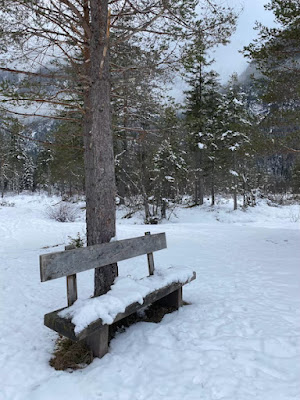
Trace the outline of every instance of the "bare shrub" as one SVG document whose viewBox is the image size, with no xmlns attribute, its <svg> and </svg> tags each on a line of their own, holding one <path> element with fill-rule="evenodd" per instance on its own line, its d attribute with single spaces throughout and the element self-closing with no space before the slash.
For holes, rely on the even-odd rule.
<svg viewBox="0 0 300 400">
<path fill-rule="evenodd" d="M 15 205 L 15 203 L 4 200 L 0 202 L 0 206 L 5 207 L 14 207 Z"/>
<path fill-rule="evenodd" d="M 78 208 L 71 204 L 64 202 L 62 202 L 55 206 L 49 207 L 47 208 L 46 213 L 48 217 L 55 220 L 59 222 L 74 222 L 78 216 L 79 212 Z"/>
</svg>

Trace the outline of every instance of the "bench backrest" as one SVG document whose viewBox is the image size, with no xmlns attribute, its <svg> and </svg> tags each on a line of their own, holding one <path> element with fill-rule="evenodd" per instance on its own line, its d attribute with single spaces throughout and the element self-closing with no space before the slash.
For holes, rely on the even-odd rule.
<svg viewBox="0 0 300 400">
<path fill-rule="evenodd" d="M 152 252 L 166 248 L 166 238 L 165 233 L 161 233 L 152 235 L 148 234 L 144 236 L 107 243 L 65 251 L 46 254 L 40 256 L 40 273 L 42 282 L 66 276 L 69 276 L 84 271 L 101 267 L 144 254 L 148 254 L 149 270 L 152 263 L 154 268 Z"/>
</svg>

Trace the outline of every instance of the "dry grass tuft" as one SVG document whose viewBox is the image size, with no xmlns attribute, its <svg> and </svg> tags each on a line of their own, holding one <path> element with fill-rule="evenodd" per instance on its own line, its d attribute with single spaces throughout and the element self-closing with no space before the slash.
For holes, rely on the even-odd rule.
<svg viewBox="0 0 300 400">
<path fill-rule="evenodd" d="M 74 370 L 81 369 L 85 367 L 92 362 L 93 358 L 92 352 L 87 347 L 84 343 L 80 342 L 74 342 L 68 338 L 58 337 L 56 344 L 56 349 L 53 357 L 50 361 L 50 365 L 57 370 Z"/>
</svg>

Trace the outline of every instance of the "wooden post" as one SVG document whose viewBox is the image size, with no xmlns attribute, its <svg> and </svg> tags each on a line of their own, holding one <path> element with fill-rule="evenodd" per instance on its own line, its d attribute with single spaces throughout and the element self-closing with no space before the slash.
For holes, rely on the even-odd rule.
<svg viewBox="0 0 300 400">
<path fill-rule="evenodd" d="M 177 309 L 182 306 L 182 287 L 180 287 L 180 288 L 176 290 L 168 295 L 162 298 L 155 303 L 159 305 L 159 306 L 166 307 L 173 307 Z"/>
<path fill-rule="evenodd" d="M 100 329 L 83 339 L 83 341 L 92 352 L 94 357 L 102 358 L 108 351 L 109 328 L 107 324 Z M 67 286 L 67 292 L 68 306 L 71 306 L 77 299 L 77 281 L 76 274 L 66 276 Z M 74 245 L 65 246 L 65 250 L 72 250 L 77 247 Z"/>
<path fill-rule="evenodd" d="M 149 274 L 149 275 L 153 275 L 154 273 L 154 268 L 155 270 L 154 263 L 153 253 L 151 252 L 152 253 L 147 253 L 148 264 Z M 151 233 L 149 232 L 145 232 L 146 237 L 147 235 L 151 235 Z"/>
<path fill-rule="evenodd" d="M 93 354 L 94 357 L 98 357 L 101 358 L 108 352 L 109 334 L 109 327 L 108 325 L 104 325 L 104 326 L 90 335 L 84 339 L 84 341 L 88 347 L 92 350 Z"/>
<path fill-rule="evenodd" d="M 73 275 L 69 275 L 66 277 L 67 289 L 67 296 L 68 306 L 71 306 L 77 299 L 78 298 L 77 293 L 77 279 L 76 274 L 71 274 Z M 67 245 L 69 246 L 65 246 L 65 250 L 72 250 L 76 248 L 76 246 L 74 245 Z"/>
</svg>

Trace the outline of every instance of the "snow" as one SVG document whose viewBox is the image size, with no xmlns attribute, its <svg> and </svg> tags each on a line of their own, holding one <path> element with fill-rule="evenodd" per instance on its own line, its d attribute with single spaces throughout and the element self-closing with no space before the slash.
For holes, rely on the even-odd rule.
<svg viewBox="0 0 300 400">
<path fill-rule="evenodd" d="M 145 277 L 141 279 L 135 279 L 130 276 L 122 277 L 118 277 L 115 282 L 110 291 L 106 294 L 96 298 L 91 298 L 83 300 L 78 300 L 70 307 L 60 312 L 59 316 L 70 318 L 75 326 L 74 330 L 76 334 L 80 332 L 94 321 L 100 318 L 104 324 L 111 325 L 117 315 L 124 312 L 127 306 L 136 302 L 143 304 L 145 296 L 157 290 L 165 287 L 172 283 L 178 282 L 183 283 L 190 281 L 193 277 L 193 271 L 185 267 L 171 267 L 166 269 L 156 269 L 154 275 L 149 277 Z"/>
<path fill-rule="evenodd" d="M 48 365 L 57 335 L 43 325 L 43 315 L 66 305 L 66 291 L 64 278 L 41 283 L 39 273 L 39 254 L 63 250 L 63 246 L 69 242 L 68 236 L 82 235 L 85 227 L 83 214 L 74 223 L 60 223 L 49 219 L 45 212 L 48 206 L 57 203 L 61 199 L 39 195 L 29 196 L 4 197 L 4 201 L 16 203 L 14 207 L 0 206 L 1 267 L 0 272 L 0 330 L 0 400 L 87 400 L 219 400 L 291 400 L 299 398 L 300 354 L 300 282 L 299 269 L 300 205 L 271 207 L 264 201 L 246 211 L 232 211 L 232 202 L 222 198 L 214 208 L 206 204 L 202 207 L 176 209 L 169 221 L 150 227 L 152 233 L 166 231 L 168 249 L 154 253 L 155 263 L 161 272 L 172 266 L 184 265 L 196 271 L 197 279 L 183 287 L 183 298 L 189 304 L 166 316 L 159 324 L 142 322 L 132 326 L 112 340 L 109 352 L 104 358 L 95 360 L 86 368 L 72 373 L 56 371 Z M 120 219 L 127 212 L 121 207 L 118 211 L 117 237 L 121 239 L 143 235 L 150 228 L 142 223 L 138 214 L 130 219 Z M 147 274 L 147 257 L 139 257 L 119 263 L 120 280 L 127 277 L 144 278 Z M 79 300 L 85 299 L 92 294 L 93 274 L 89 271 L 78 275 Z"/>
<path fill-rule="evenodd" d="M 165 176 L 165 179 L 169 182 L 173 182 L 176 180 L 171 176 Z"/>
<path fill-rule="evenodd" d="M 205 149 L 206 147 L 206 145 L 200 142 L 198 142 L 198 148 L 201 149 Z"/>
<path fill-rule="evenodd" d="M 234 98 L 233 101 L 234 104 L 237 105 L 243 106 L 244 105 L 242 101 L 241 101 L 236 98 Z"/>
<path fill-rule="evenodd" d="M 230 149 L 228 150 L 234 151 L 238 149 L 240 147 L 238 143 L 236 143 L 228 148 Z"/>
</svg>

